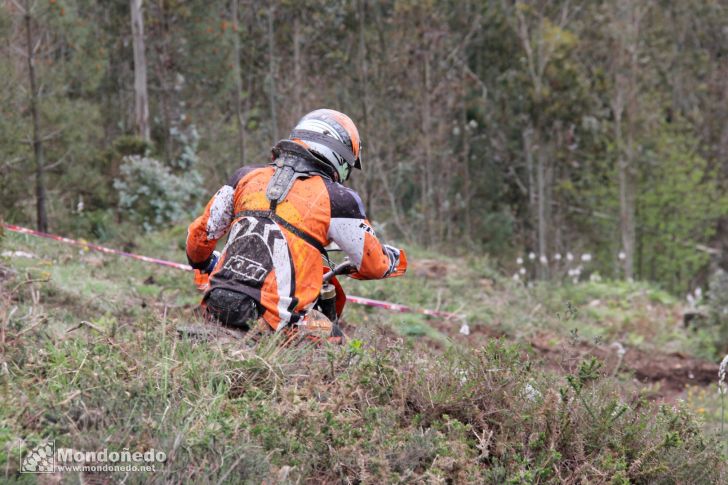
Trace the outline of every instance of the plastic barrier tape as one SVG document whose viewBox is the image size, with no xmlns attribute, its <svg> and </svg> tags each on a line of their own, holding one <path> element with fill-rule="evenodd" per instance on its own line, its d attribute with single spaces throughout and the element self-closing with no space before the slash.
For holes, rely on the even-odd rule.
<svg viewBox="0 0 728 485">
<path fill-rule="evenodd" d="M 76 240 L 27 228 L 10 224 L 0 223 L 3 228 L 13 232 L 44 238 L 67 244 L 78 246 L 86 249 L 129 258 L 150 263 L 157 264 L 187 271 L 192 271 L 191 266 L 183 264 L 131 253 L 102 246 L 82 240 Z M 347 296 L 347 301 L 351 303 L 366 306 L 385 309 L 391 311 L 402 313 L 417 313 L 435 317 L 446 318 L 458 318 L 458 315 L 453 313 L 434 310 L 414 308 L 404 305 L 356 296 Z"/>
</svg>

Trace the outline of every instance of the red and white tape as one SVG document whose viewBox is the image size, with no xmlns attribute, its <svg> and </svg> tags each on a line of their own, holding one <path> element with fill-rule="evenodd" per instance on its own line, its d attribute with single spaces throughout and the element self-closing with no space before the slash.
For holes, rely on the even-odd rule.
<svg viewBox="0 0 728 485">
<path fill-rule="evenodd" d="M 4 223 L 1 223 L 2 227 L 8 230 L 19 233 L 53 240 L 67 244 L 74 245 L 90 250 L 126 257 L 142 261 L 166 266 L 188 271 L 192 270 L 191 266 L 187 265 L 145 256 L 109 248 L 82 240 L 76 240 L 23 227 Z"/>
<path fill-rule="evenodd" d="M 165 266 L 187 271 L 191 271 L 192 267 L 188 265 L 132 253 L 102 246 L 83 240 L 76 240 L 19 226 L 5 223 L 0 223 L 3 228 L 13 232 L 44 238 L 67 244 L 81 247 L 85 249 L 129 258 L 141 261 Z M 414 308 L 410 306 L 362 297 L 356 296 L 347 296 L 347 301 L 351 303 L 366 306 L 385 309 L 391 311 L 401 313 L 416 313 L 430 316 L 450 319 L 459 317 L 453 313 L 434 310 Z"/>
<path fill-rule="evenodd" d="M 351 296 L 347 295 L 347 301 L 353 303 L 372 307 L 381 308 L 400 313 L 417 313 L 435 317 L 448 318 L 456 318 L 459 316 L 453 313 L 434 310 L 413 308 L 405 305 L 393 303 L 356 296 Z"/>
</svg>

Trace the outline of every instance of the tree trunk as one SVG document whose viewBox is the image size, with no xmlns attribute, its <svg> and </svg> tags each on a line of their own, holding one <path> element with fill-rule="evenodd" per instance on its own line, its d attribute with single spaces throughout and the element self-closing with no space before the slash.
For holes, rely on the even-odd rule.
<svg viewBox="0 0 728 485">
<path fill-rule="evenodd" d="M 359 185 L 364 187 L 360 192 L 364 199 L 366 211 L 370 219 L 374 218 L 374 211 L 372 207 L 374 187 L 376 181 L 374 175 L 379 169 L 377 165 L 379 160 L 379 147 L 375 138 L 370 132 L 370 124 L 369 124 L 371 104 L 369 93 L 369 75 L 368 52 L 365 34 L 366 22 L 366 2 L 362 0 L 357 0 L 358 31 L 358 55 L 359 79 L 361 110 L 360 135 L 368 137 L 366 166 L 361 174 L 357 174 L 357 178 L 363 179 L 363 183 Z"/>
<path fill-rule="evenodd" d="M 423 227 L 425 233 L 424 237 L 425 245 L 436 243 L 434 232 L 434 220 L 435 214 L 431 209 L 433 204 L 430 178 L 432 174 L 432 152 L 430 140 L 431 138 L 431 106 L 430 93 L 431 89 L 430 60 L 430 55 L 427 47 L 425 47 L 423 70 L 423 88 L 422 115 L 422 138 L 424 147 L 424 156 L 423 171 L 421 183 L 421 201 L 423 209 L 424 222 Z"/>
<path fill-rule="evenodd" d="M 636 243 L 635 214 L 634 149 L 634 139 L 637 127 L 637 84 L 639 24 L 642 14 L 632 0 L 625 0 L 617 5 L 615 23 L 616 31 L 620 33 L 616 39 L 616 52 L 614 68 L 614 80 L 615 84 L 612 105 L 615 122 L 615 142 L 618 160 L 617 164 L 619 191 L 620 221 L 620 231 L 622 250 L 625 255 L 623 262 L 624 277 L 629 279 L 634 277 L 634 263 Z M 622 123 L 623 115 L 626 115 L 626 133 Z M 627 139 L 625 144 L 624 140 L 625 134 Z"/>
<path fill-rule="evenodd" d="M 272 1 L 267 11 L 268 27 L 269 66 L 269 97 L 271 117 L 271 134 L 274 141 L 278 141 L 277 113 L 276 100 L 276 75 L 275 42 L 274 19 L 275 7 Z"/>
<path fill-rule="evenodd" d="M 528 191 L 528 223 L 530 227 L 528 232 L 529 236 L 528 244 L 531 249 L 535 248 L 538 241 L 537 214 L 536 182 L 533 159 L 533 148 L 532 143 L 533 129 L 530 125 L 522 134 L 524 149 L 526 160 L 526 164 Z"/>
<path fill-rule="evenodd" d="M 633 194 L 630 181 L 630 170 L 631 160 L 624 154 L 623 147 L 621 121 L 621 113 L 619 117 L 615 116 L 615 138 L 618 151 L 618 172 L 619 194 L 620 216 L 620 227 L 622 250 L 625 255 L 623 263 L 624 277 L 629 279 L 634 277 L 634 254 L 635 244 Z"/>
<path fill-rule="evenodd" d="M 44 169 L 45 165 L 42 139 L 40 133 L 40 117 L 38 103 L 38 93 L 35 68 L 35 50 L 33 45 L 32 22 L 29 3 L 26 2 L 25 24 L 26 30 L 27 56 L 30 90 L 30 109 L 32 117 L 33 131 L 33 147 L 35 158 L 35 165 L 36 178 L 35 176 L 37 228 L 40 231 L 47 232 L 48 228 L 48 224 L 46 208 L 46 191 L 44 181 Z"/>
<path fill-rule="evenodd" d="M 539 135 L 537 150 L 537 193 L 538 215 L 538 255 L 540 259 L 548 255 L 547 233 L 548 227 L 548 219 L 547 172 L 547 162 L 545 148 L 542 143 Z M 539 260 L 538 267 L 539 278 L 544 279 L 548 277 L 547 265 L 542 264 Z"/>
<path fill-rule="evenodd" d="M 544 9 L 538 10 L 536 19 L 530 23 L 525 15 L 526 9 L 521 9 L 518 4 L 514 9 L 515 21 L 512 25 L 520 40 L 527 63 L 527 69 L 533 88 L 532 100 L 534 107 L 534 114 L 529 124 L 530 134 L 533 138 L 532 144 L 524 133 L 524 143 L 531 149 L 536 149 L 536 172 L 535 176 L 536 190 L 537 229 L 536 234 L 539 257 L 548 257 L 548 232 L 551 226 L 550 209 L 551 190 L 548 185 L 553 176 L 550 157 L 554 157 L 553 142 L 545 127 L 551 124 L 540 114 L 544 100 L 545 71 L 554 52 L 552 44 L 545 39 L 545 25 L 548 20 L 544 15 Z M 569 2 L 565 2 L 559 16 L 558 27 L 564 29 L 568 20 Z M 537 272 L 540 278 L 548 277 L 548 266 L 539 262 Z M 533 172 L 529 168 L 529 206 L 533 200 Z M 530 150 L 527 148 L 527 165 L 532 166 Z"/>
<path fill-rule="evenodd" d="M 636 242 L 635 201 L 636 197 L 635 162 L 635 137 L 637 129 L 638 106 L 637 85 L 639 45 L 639 23 L 642 15 L 633 1 L 630 1 L 629 34 L 630 44 L 627 49 L 630 55 L 629 60 L 629 68 L 627 76 L 627 103 L 625 112 L 627 116 L 627 136 L 626 151 L 624 159 L 627 164 L 623 167 L 624 183 L 620 185 L 620 198 L 624 197 L 623 222 L 623 240 L 627 256 L 625 260 L 625 278 L 634 278 L 634 258 Z"/>
<path fill-rule="evenodd" d="M 134 67 L 135 115 L 135 120 L 138 134 L 146 141 L 150 140 L 149 114 L 147 84 L 147 69 L 146 65 L 144 31 L 142 9 L 142 0 L 130 0 L 131 20 L 132 26 Z"/>
<path fill-rule="evenodd" d="M 467 65 L 463 62 L 462 71 L 462 80 L 461 105 L 462 143 L 462 196 L 464 204 L 464 227 L 462 233 L 467 244 L 471 246 L 472 240 L 471 199 L 470 160 L 470 134 L 468 130 L 468 123 L 467 108 L 468 110 L 467 98 L 466 69 Z"/>
<path fill-rule="evenodd" d="M 153 64 L 159 84 L 156 98 L 159 104 L 157 112 L 160 113 L 164 131 L 163 139 L 165 158 L 171 162 L 173 153 L 173 139 L 171 134 L 172 128 L 172 103 L 170 94 L 171 90 L 167 81 L 167 75 L 165 66 L 168 59 L 165 46 L 166 40 L 164 39 L 165 35 L 162 27 L 159 34 L 160 38 L 156 41 L 159 43 L 159 59 Z"/>
<path fill-rule="evenodd" d="M 303 103 L 302 86 L 303 84 L 301 62 L 301 51 L 300 47 L 301 41 L 301 33 L 300 20 L 298 16 L 294 17 L 293 30 L 293 43 L 294 53 L 293 51 L 294 77 L 294 115 L 297 121 L 303 114 Z"/>
<path fill-rule="evenodd" d="M 156 46 L 158 57 L 155 63 L 153 63 L 159 83 L 159 91 L 156 97 L 159 103 L 158 114 L 160 112 L 164 130 L 163 135 L 164 151 L 166 159 L 171 162 L 175 152 L 175 139 L 172 135 L 172 128 L 175 126 L 179 127 L 179 111 L 176 96 L 177 88 L 176 84 L 177 78 L 174 72 L 170 72 L 170 67 L 175 65 L 171 58 L 175 49 L 170 49 L 170 42 L 173 42 L 172 36 L 168 35 L 170 18 L 173 14 L 168 11 L 168 5 L 159 1 L 154 12 L 158 24 L 156 29 L 157 37 L 153 42 Z M 153 36 L 152 30 L 147 35 Z"/>
<path fill-rule="evenodd" d="M 233 53 L 233 65 L 235 81 L 235 104 L 238 133 L 238 146 L 239 164 L 245 164 L 245 148 L 246 143 L 245 130 L 245 122 L 242 104 L 242 94 L 243 88 L 240 58 L 241 54 L 240 49 L 239 12 L 239 0 L 232 0 L 232 7 Z"/>
</svg>

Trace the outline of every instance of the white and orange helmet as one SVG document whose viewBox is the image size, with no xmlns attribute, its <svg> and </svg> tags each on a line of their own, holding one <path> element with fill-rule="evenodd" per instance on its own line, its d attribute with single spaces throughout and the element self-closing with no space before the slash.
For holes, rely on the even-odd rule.
<svg viewBox="0 0 728 485">
<path fill-rule="evenodd" d="M 330 109 L 318 109 L 303 116 L 289 135 L 291 140 L 304 144 L 309 151 L 326 163 L 332 166 L 338 175 L 340 181 L 346 181 L 349 177 L 352 168 L 361 169 L 361 143 L 358 131 L 354 123 L 346 114 Z"/>
</svg>

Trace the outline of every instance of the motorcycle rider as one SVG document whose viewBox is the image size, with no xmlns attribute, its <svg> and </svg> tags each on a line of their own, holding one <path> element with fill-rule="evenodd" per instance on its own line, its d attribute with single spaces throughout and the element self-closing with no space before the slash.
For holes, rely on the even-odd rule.
<svg viewBox="0 0 728 485">
<path fill-rule="evenodd" d="M 324 247 L 333 241 L 345 252 L 358 270 L 350 276 L 361 279 L 377 279 L 402 275 L 408 266 L 404 251 L 379 242 L 370 223 L 366 218 L 362 201 L 356 192 L 342 185 L 349 177 L 353 168 L 361 169 L 361 142 L 357 128 L 347 115 L 330 109 L 318 109 L 307 114 L 298 122 L 287 140 L 281 140 L 273 148 L 273 161 L 266 166 L 248 166 L 238 169 L 210 200 L 203 213 L 189 225 L 186 249 L 188 260 L 193 269 L 210 274 L 202 305 L 208 314 L 223 324 L 244 330 L 261 316 L 274 331 L 279 331 L 300 321 L 318 297 L 322 284 L 323 264 L 321 255 L 328 258 Z M 228 239 L 219 257 L 215 249 L 217 241 L 230 231 Z"/>
</svg>

